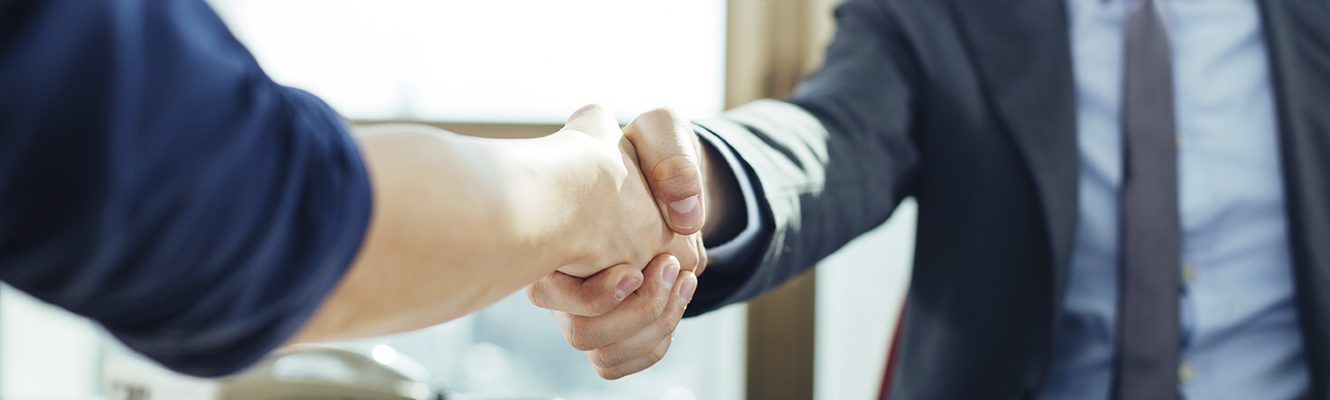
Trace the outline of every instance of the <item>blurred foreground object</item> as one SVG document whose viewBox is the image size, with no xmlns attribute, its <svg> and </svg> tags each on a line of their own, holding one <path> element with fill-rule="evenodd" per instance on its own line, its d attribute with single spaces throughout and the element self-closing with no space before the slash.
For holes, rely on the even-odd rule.
<svg viewBox="0 0 1330 400">
<path fill-rule="evenodd" d="M 419 364 L 385 345 L 375 346 L 371 356 L 326 345 L 296 345 L 280 349 L 249 369 L 234 376 L 220 379 L 217 400 L 248 400 L 310 398 L 327 398 L 369 400 L 429 400 L 443 398 L 423 382 L 429 382 L 429 373 Z"/>
</svg>

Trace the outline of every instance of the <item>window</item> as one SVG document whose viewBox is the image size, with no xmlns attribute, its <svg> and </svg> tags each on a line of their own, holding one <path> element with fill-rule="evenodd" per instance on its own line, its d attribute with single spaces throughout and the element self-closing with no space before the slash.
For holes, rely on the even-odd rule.
<svg viewBox="0 0 1330 400">
<path fill-rule="evenodd" d="M 620 0 L 209 0 L 228 26 L 277 82 L 311 91 L 353 121 L 410 120 L 414 121 L 560 124 L 573 110 L 595 101 L 613 109 L 623 123 L 649 108 L 668 104 L 695 118 L 719 113 L 723 98 L 725 1 L 715 0 L 624 1 Z M 582 353 L 568 346 L 549 312 L 530 306 L 520 292 L 478 313 L 422 331 L 346 344 L 369 352 L 384 344 L 422 363 L 433 378 L 433 387 L 469 394 L 541 394 L 569 400 L 628 399 L 674 400 L 743 398 L 744 307 L 734 306 L 680 323 L 667 357 L 649 370 L 614 382 L 599 379 Z M 4 286 L 1 316 L 0 397 L 100 398 L 110 375 L 137 374 L 144 370 L 122 368 L 125 350 L 88 321 L 25 296 Z M 200 385 L 198 380 L 167 378 L 161 370 L 141 373 L 177 385 Z M 52 337 L 66 344 L 52 347 Z"/>
<path fill-rule="evenodd" d="M 623 122 L 652 107 L 670 105 L 695 118 L 720 112 L 723 94 L 725 1 L 713 0 L 628 1 L 614 0 L 475 0 L 215 0 L 211 2 L 237 37 L 249 47 L 266 71 L 278 82 L 309 90 L 353 120 L 410 120 L 474 122 L 559 123 L 580 106 L 596 101 L 614 110 Z"/>
<path fill-rule="evenodd" d="M 667 104 L 695 118 L 719 113 L 723 101 L 725 2 L 716 0 L 625 1 L 619 0 L 384 0 L 212 0 L 213 4 L 232 30 L 277 82 L 312 91 L 353 121 L 404 120 L 439 122 L 562 123 L 572 111 L 591 102 L 605 104 L 625 123 L 650 108 Z M 476 314 L 423 331 L 352 344 L 366 351 L 383 343 L 422 363 L 435 379 L 434 385 L 463 393 L 556 395 L 568 400 L 743 398 L 743 357 L 744 309 L 740 306 L 681 322 L 667 357 L 649 370 L 614 382 L 598 378 L 584 355 L 567 344 L 549 312 L 531 306 L 520 292 Z"/>
</svg>

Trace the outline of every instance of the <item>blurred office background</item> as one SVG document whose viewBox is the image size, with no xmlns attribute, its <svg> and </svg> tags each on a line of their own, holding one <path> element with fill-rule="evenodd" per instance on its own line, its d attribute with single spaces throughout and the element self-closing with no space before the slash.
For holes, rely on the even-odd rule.
<svg viewBox="0 0 1330 400">
<path fill-rule="evenodd" d="M 515 137 L 553 133 L 570 112 L 587 103 L 602 103 L 615 111 L 622 123 L 655 106 L 669 105 L 694 118 L 704 118 L 760 97 L 784 97 L 803 74 L 816 67 L 834 25 L 831 12 L 836 0 L 566 0 L 213 0 L 209 1 L 275 80 L 311 91 L 356 123 L 407 121 L 429 123 L 464 134 Z M 342 344 L 345 348 L 377 355 L 385 346 L 422 364 L 434 389 L 477 394 L 543 394 L 568 400 L 633 399 L 875 399 L 888 347 L 905 290 L 913 242 L 914 204 L 908 200 L 890 221 L 821 263 L 818 269 L 757 300 L 682 322 L 666 358 L 651 369 L 616 381 L 600 380 L 582 353 L 568 346 L 549 312 L 531 306 L 519 292 L 478 313 L 419 332 Z M 114 399 L 127 397 L 116 384 L 129 378 L 164 386 L 150 399 L 208 399 L 213 382 L 175 376 L 139 359 L 92 323 L 5 286 L 0 288 L 0 400 Z"/>
</svg>

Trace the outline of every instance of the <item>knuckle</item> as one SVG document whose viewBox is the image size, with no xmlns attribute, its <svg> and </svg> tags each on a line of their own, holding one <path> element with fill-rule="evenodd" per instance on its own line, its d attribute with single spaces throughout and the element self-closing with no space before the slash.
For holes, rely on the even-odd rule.
<svg viewBox="0 0 1330 400">
<path fill-rule="evenodd" d="M 565 336 L 571 347 L 583 351 L 591 351 L 600 347 L 597 339 L 597 335 L 591 330 L 587 328 L 575 318 L 570 317 L 561 323 L 564 328 Z"/>
<path fill-rule="evenodd" d="M 544 287 L 540 280 L 526 287 L 525 293 L 530 303 L 537 307 L 545 309 L 552 309 L 548 298 L 548 294 L 544 289 Z"/>
<path fill-rule="evenodd" d="M 705 257 L 704 254 L 705 250 L 699 246 L 700 240 L 693 237 L 701 235 L 696 233 L 692 235 L 676 237 L 671 246 L 672 253 L 678 259 L 681 270 L 688 271 L 693 271 L 697 270 Z"/>
<path fill-rule="evenodd" d="M 555 318 L 557 323 L 564 332 L 566 337 L 570 333 L 569 330 L 573 322 L 574 316 L 565 312 L 557 311 L 552 311 L 552 314 Z"/>
<path fill-rule="evenodd" d="M 582 351 L 591 351 L 598 348 L 597 344 L 592 336 L 584 332 L 573 331 L 573 334 L 568 336 L 568 341 L 572 348 Z"/>
<path fill-rule="evenodd" d="M 671 106 L 660 106 L 662 107 L 657 107 L 649 111 L 652 115 L 656 117 L 677 125 L 688 125 L 689 121 L 682 112 Z"/>
<path fill-rule="evenodd" d="M 643 321 L 653 321 L 658 320 L 668 306 L 669 302 L 670 288 L 666 288 L 661 295 L 654 296 L 647 301 L 642 303 L 639 314 Z"/>
<path fill-rule="evenodd" d="M 670 107 L 666 106 L 652 109 L 640 114 L 631 125 L 642 128 L 639 133 L 653 136 L 676 132 L 682 130 L 686 131 L 690 130 L 685 128 L 691 125 L 687 118 L 680 112 Z"/>
<path fill-rule="evenodd" d="M 699 275 L 700 271 L 705 268 L 708 262 L 708 256 L 701 232 L 700 232 L 693 235 L 692 245 L 696 252 L 690 255 L 697 258 L 694 261 L 695 269 Z"/>
<path fill-rule="evenodd" d="M 609 380 L 616 380 L 624 376 L 626 376 L 611 368 L 607 368 L 597 367 L 596 369 L 598 374 L 604 379 Z"/>
<path fill-rule="evenodd" d="M 580 108 L 577 112 L 594 112 L 592 113 L 606 112 L 608 109 L 601 104 L 597 103 L 590 103 Z"/>
<path fill-rule="evenodd" d="M 658 346 L 646 354 L 648 365 L 653 365 L 657 363 L 663 359 L 668 349 L 668 346 Z"/>
<path fill-rule="evenodd" d="M 608 313 L 614 309 L 617 305 L 617 301 L 611 301 L 609 296 L 596 296 L 596 297 L 587 301 L 585 309 L 583 310 L 584 316 L 591 317 L 597 317 Z"/>
<path fill-rule="evenodd" d="M 603 349 L 593 351 L 587 353 L 593 364 L 609 368 L 620 365 L 623 361 L 623 356 L 619 354 L 614 354 Z"/>
<path fill-rule="evenodd" d="M 591 351 L 596 349 L 596 348 L 585 334 L 580 332 L 574 332 L 570 335 L 566 336 L 571 347 L 581 351 Z"/>
<path fill-rule="evenodd" d="M 607 352 L 602 349 L 597 349 L 599 350 L 587 351 L 586 352 L 588 359 L 594 366 L 598 367 L 611 367 L 615 365 L 608 362 L 609 358 L 605 353 Z"/>
<path fill-rule="evenodd" d="M 578 315 L 586 317 L 597 317 L 608 313 L 616 308 L 621 301 L 614 299 L 613 292 L 614 288 L 612 283 L 603 280 L 595 279 L 589 279 L 584 281 L 579 289 L 576 293 L 576 300 L 578 308 Z"/>
<path fill-rule="evenodd" d="M 672 316 L 668 318 L 663 319 L 653 326 L 656 331 L 656 337 L 666 338 L 670 338 L 676 326 L 677 319 Z"/>
<path fill-rule="evenodd" d="M 685 154 L 675 154 L 658 162 L 651 170 L 651 181 L 662 189 L 679 198 L 675 200 L 701 193 L 701 174 L 695 158 Z"/>
<path fill-rule="evenodd" d="M 692 256 L 697 257 L 694 271 L 697 276 L 699 276 L 704 272 L 708 265 L 709 259 L 705 247 L 699 234 L 694 234 L 698 236 L 695 242 L 696 253 Z"/>
<path fill-rule="evenodd" d="M 678 119 L 680 114 L 679 112 L 672 107 L 668 106 L 660 106 L 647 111 L 643 115 L 653 118 L 668 120 Z"/>
</svg>

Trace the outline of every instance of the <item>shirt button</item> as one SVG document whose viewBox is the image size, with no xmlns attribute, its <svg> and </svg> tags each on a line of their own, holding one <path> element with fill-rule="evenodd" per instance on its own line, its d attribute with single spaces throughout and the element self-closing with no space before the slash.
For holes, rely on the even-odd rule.
<svg viewBox="0 0 1330 400">
<path fill-rule="evenodd" d="M 1175 134 L 1176 142 L 1176 147 L 1180 148 L 1184 146 L 1185 145 L 1185 141 L 1184 137 L 1180 134 Z"/>
<path fill-rule="evenodd" d="M 1198 273 L 1198 267 L 1193 263 L 1188 263 L 1183 266 L 1182 273 L 1182 277 L 1185 282 L 1190 283 L 1195 279 Z"/>
<path fill-rule="evenodd" d="M 1184 384 L 1189 382 L 1195 377 L 1196 371 L 1194 367 L 1189 363 L 1184 362 L 1179 366 L 1178 371 L 1178 376 L 1179 382 Z"/>
</svg>

